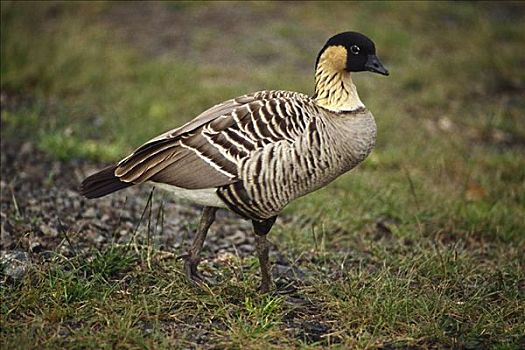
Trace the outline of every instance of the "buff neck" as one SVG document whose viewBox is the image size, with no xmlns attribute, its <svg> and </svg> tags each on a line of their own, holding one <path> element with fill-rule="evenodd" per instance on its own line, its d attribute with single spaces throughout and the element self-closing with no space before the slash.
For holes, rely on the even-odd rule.
<svg viewBox="0 0 525 350">
<path fill-rule="evenodd" d="M 352 111 L 365 107 L 359 97 L 355 86 L 353 83 L 350 72 L 346 71 L 344 67 L 346 60 L 346 52 L 341 53 L 338 47 L 324 51 L 319 60 L 316 68 L 315 77 L 315 93 L 313 97 L 318 105 L 335 112 L 341 112 Z"/>
</svg>

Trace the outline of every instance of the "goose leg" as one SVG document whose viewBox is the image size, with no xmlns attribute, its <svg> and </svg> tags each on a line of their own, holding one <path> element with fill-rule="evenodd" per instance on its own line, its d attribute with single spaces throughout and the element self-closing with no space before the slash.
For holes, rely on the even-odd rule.
<svg viewBox="0 0 525 350">
<path fill-rule="evenodd" d="M 184 269 L 186 277 L 190 282 L 199 284 L 205 282 L 205 278 L 200 274 L 197 268 L 200 261 L 200 255 L 208 230 L 213 222 L 214 221 L 217 208 L 213 207 L 204 207 L 203 211 L 194 240 L 185 258 Z"/>
<path fill-rule="evenodd" d="M 270 271 L 269 250 L 270 247 L 269 242 L 266 237 L 267 233 L 269 232 L 275 221 L 277 217 L 274 217 L 261 222 L 256 221 L 252 220 L 255 235 L 256 251 L 258 256 L 261 272 L 261 283 L 259 289 L 263 294 L 269 292 L 272 286 L 272 280 Z"/>
<path fill-rule="evenodd" d="M 272 279 L 270 273 L 269 250 L 269 243 L 265 235 L 263 236 L 256 236 L 255 239 L 256 245 L 256 249 L 259 261 L 261 273 L 261 283 L 259 289 L 262 293 L 266 293 L 270 290 L 272 283 Z"/>
</svg>

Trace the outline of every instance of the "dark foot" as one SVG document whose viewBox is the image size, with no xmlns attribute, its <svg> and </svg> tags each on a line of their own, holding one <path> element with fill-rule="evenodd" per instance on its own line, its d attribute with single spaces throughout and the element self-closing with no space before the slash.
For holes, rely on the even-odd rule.
<svg viewBox="0 0 525 350">
<path fill-rule="evenodd" d="M 205 239 L 209 228 L 214 221 L 217 208 L 209 207 L 204 207 L 203 213 L 197 230 L 196 235 L 191 247 L 188 252 L 188 253 L 179 257 L 185 259 L 184 268 L 184 272 L 187 279 L 192 284 L 201 286 L 213 284 L 199 272 L 197 268 L 200 261 L 199 256 L 202 250 Z"/>
<path fill-rule="evenodd" d="M 200 286 L 205 285 L 209 285 L 214 284 L 210 280 L 201 274 L 198 270 L 198 266 L 199 260 L 193 259 L 186 255 L 184 265 L 184 271 L 186 278 L 188 282 L 194 285 Z"/>
<path fill-rule="evenodd" d="M 270 280 L 270 283 L 262 281 L 258 288 L 258 290 L 259 292 L 264 294 L 269 293 L 272 288 L 273 284 Z"/>
<path fill-rule="evenodd" d="M 195 283 L 199 284 L 204 282 L 204 278 L 203 277 L 200 273 L 197 268 L 197 263 L 195 263 L 191 262 L 189 258 L 187 258 L 184 263 L 184 269 L 185 275 L 189 283 Z"/>
</svg>

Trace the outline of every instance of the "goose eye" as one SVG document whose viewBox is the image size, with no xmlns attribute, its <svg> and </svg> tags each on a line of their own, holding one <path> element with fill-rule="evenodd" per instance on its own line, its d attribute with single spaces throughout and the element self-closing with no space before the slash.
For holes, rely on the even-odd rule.
<svg viewBox="0 0 525 350">
<path fill-rule="evenodd" d="M 358 55 L 360 51 L 360 48 L 356 45 L 352 45 L 350 48 L 351 53 L 355 55 Z"/>
</svg>

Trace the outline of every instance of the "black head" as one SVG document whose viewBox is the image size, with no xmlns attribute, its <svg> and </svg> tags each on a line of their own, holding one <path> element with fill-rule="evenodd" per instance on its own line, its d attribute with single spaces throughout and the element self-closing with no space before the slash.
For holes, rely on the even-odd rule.
<svg viewBox="0 0 525 350">
<path fill-rule="evenodd" d="M 344 32 L 334 36 L 329 39 L 320 52 L 317 58 L 316 67 L 321 57 L 328 49 L 340 47 L 344 48 L 346 56 L 345 70 L 351 72 L 370 71 L 384 75 L 389 75 L 388 71 L 381 63 L 376 55 L 375 45 L 371 39 L 360 33 L 354 32 Z"/>
</svg>

